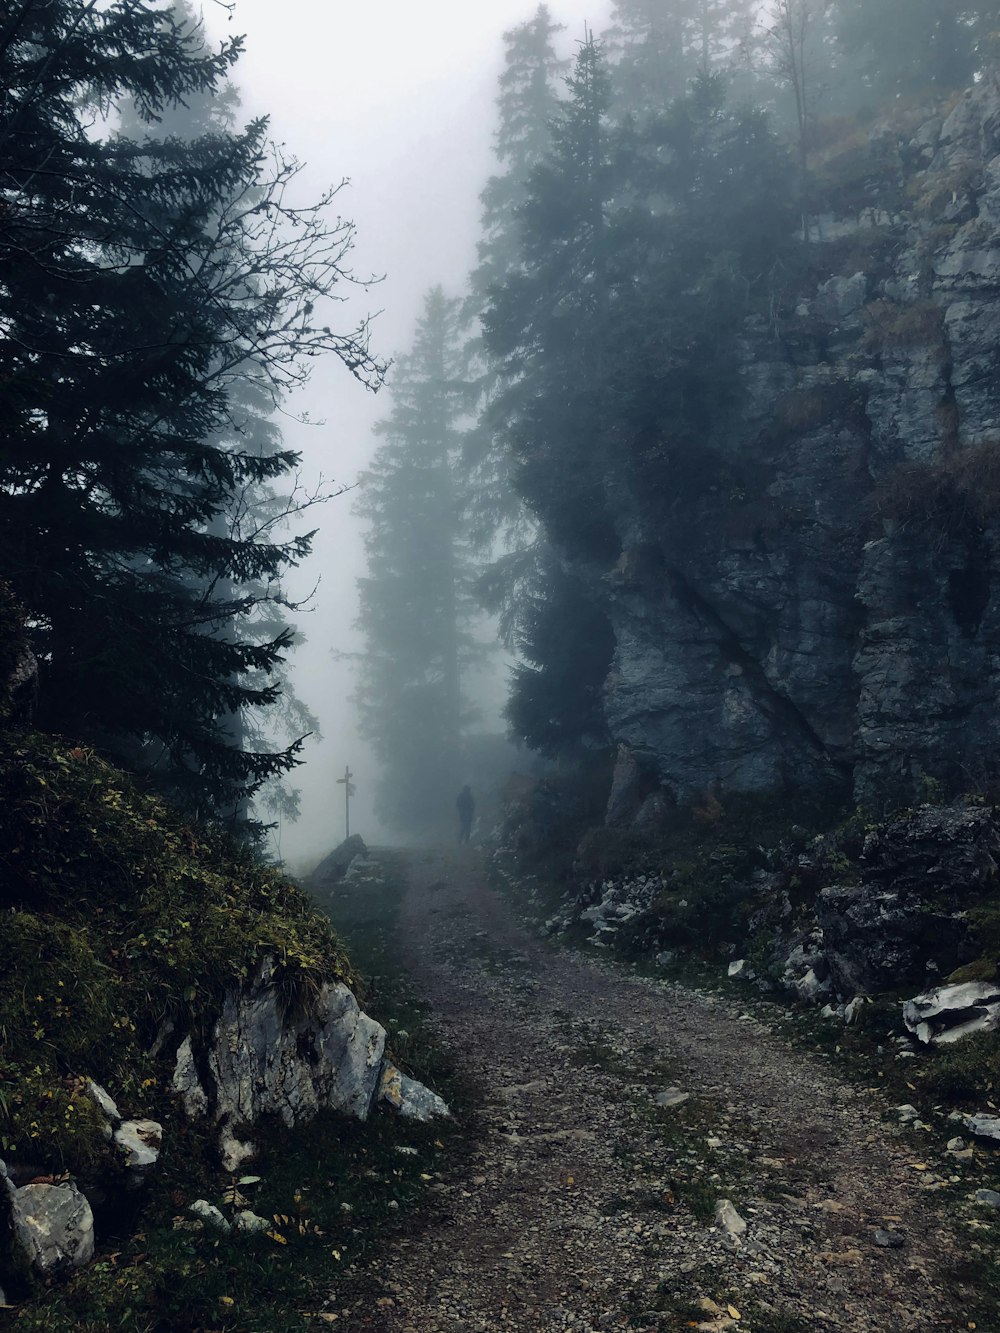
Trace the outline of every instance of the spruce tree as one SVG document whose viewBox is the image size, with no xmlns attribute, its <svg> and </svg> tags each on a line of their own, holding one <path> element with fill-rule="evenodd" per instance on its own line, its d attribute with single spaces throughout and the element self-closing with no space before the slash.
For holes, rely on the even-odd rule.
<svg viewBox="0 0 1000 1333">
<path fill-rule="evenodd" d="M 491 176 L 481 195 L 481 238 L 478 248 L 479 263 L 471 278 L 471 298 L 477 315 L 492 284 L 505 278 L 519 257 L 519 211 L 526 199 L 528 177 L 551 149 L 552 124 L 558 112 L 562 79 L 567 63 L 556 54 L 555 40 L 563 27 L 553 22 L 548 5 L 541 4 L 532 19 L 505 33 L 504 69 L 500 77 L 496 102 L 497 126 L 494 135 L 494 154 L 501 171 Z"/>
<path fill-rule="evenodd" d="M 466 433 L 462 459 L 468 474 L 471 535 L 488 559 L 498 541 L 507 545 L 525 541 L 527 525 L 507 470 L 507 454 L 491 429 L 490 407 L 500 382 L 498 369 L 482 343 L 480 320 L 494 286 L 505 282 L 520 263 L 522 216 L 530 176 L 552 148 L 552 128 L 558 113 L 566 62 L 558 56 L 554 43 L 562 27 L 554 23 L 547 5 L 540 5 L 532 19 L 505 33 L 504 68 L 499 80 L 494 151 L 499 170 L 491 176 L 481 194 L 481 237 L 478 247 L 478 263 L 470 277 L 465 312 L 474 329 L 466 347 L 480 402 L 477 420 Z"/>
<path fill-rule="evenodd" d="M 452 822 L 455 794 L 461 784 L 462 737 L 467 714 L 462 688 L 463 672 L 476 651 L 471 628 L 475 615 L 460 457 L 463 421 L 470 400 L 462 336 L 461 304 L 436 287 L 427 295 L 411 351 L 393 366 L 391 413 L 376 427 L 381 443 L 363 480 L 356 511 L 366 520 L 367 573 L 359 582 L 359 626 L 365 638 L 355 699 L 360 711 L 362 733 L 371 743 L 381 768 L 377 794 L 378 815 L 388 825 L 413 837 L 439 834 Z"/>
<path fill-rule="evenodd" d="M 306 377 L 312 356 L 329 351 L 374 387 L 380 376 L 362 327 L 344 335 L 321 326 L 318 308 L 343 276 L 352 227 L 327 213 L 335 190 L 313 208 L 292 209 L 285 200 L 298 165 L 268 143 L 265 120 L 237 132 L 211 127 L 194 140 L 118 134 L 106 112 L 128 98 L 143 125 L 184 102 L 220 92 L 240 50 L 237 41 L 212 54 L 184 17 L 148 0 L 108 8 L 71 0 L 20 0 L 8 9 L 0 36 L 0 73 L 6 93 L 0 112 L 0 252 L 4 267 L 0 312 L 5 446 L 0 466 L 0 563 L 33 618 L 43 669 L 39 718 L 43 724 L 124 754 L 140 752 L 199 813 L 216 814 L 295 762 L 295 744 L 273 753 L 235 745 L 224 719 L 275 703 L 281 690 L 273 675 L 293 637 L 287 628 L 264 640 L 229 632 L 309 549 L 308 536 L 247 535 L 227 523 L 236 496 L 294 470 L 295 454 L 258 448 L 240 436 L 247 394 L 275 401 Z"/>
</svg>

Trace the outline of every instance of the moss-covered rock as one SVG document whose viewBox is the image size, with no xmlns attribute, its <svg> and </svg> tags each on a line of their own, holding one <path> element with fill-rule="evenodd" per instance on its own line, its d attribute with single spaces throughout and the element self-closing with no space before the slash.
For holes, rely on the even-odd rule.
<svg viewBox="0 0 1000 1333">
<path fill-rule="evenodd" d="M 91 751 L 36 734 L 0 733 L 0 907 L 4 912 L 0 980 L 0 1150 L 13 1166 L 21 1159 L 44 1171 L 89 1170 L 104 1149 L 101 1118 L 82 1088 L 86 1076 L 109 1086 L 133 1115 L 163 1115 L 168 1069 L 153 1056 L 159 1036 L 172 1027 L 174 1048 L 186 1030 L 207 1030 L 215 1023 L 227 991 L 255 974 L 263 958 L 273 959 L 273 983 L 287 1006 L 318 992 L 326 982 L 351 981 L 347 959 L 326 919 L 294 884 L 220 832 L 193 825 L 179 813 L 147 794 Z"/>
</svg>

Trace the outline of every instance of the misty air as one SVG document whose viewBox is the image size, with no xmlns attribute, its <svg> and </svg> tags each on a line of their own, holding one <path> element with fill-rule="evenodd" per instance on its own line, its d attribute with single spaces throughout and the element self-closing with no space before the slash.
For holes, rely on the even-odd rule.
<svg viewBox="0 0 1000 1333">
<path fill-rule="evenodd" d="M 922 1333 L 1000 1330 L 1000 0 L 433 0 L 356 5 L 283 0 L 0 0 L 0 1327 L 39 1333 L 527 1333 L 702 1329 L 712 1333 Z"/>
</svg>

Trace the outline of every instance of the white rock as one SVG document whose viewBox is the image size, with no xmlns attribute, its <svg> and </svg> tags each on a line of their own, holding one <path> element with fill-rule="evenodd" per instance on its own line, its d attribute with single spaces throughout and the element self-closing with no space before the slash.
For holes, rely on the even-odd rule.
<svg viewBox="0 0 1000 1333">
<path fill-rule="evenodd" d="M 1000 1026 L 1000 986 L 996 983 L 969 982 L 935 988 L 906 1002 L 903 1009 L 903 1024 L 924 1043 L 937 1045 L 951 1043 L 975 1032 L 993 1030 Z"/>
<path fill-rule="evenodd" d="M 747 1230 L 747 1223 L 738 1213 L 731 1201 L 727 1199 L 720 1199 L 717 1203 L 715 1211 L 715 1223 L 725 1231 L 729 1236 L 738 1238 L 744 1236 Z"/>
<path fill-rule="evenodd" d="M 947 1142 L 946 1149 L 949 1153 L 963 1152 L 966 1148 L 966 1143 L 964 1139 L 960 1137 L 954 1137 Z"/>
<path fill-rule="evenodd" d="M 59 1185 L 31 1184 L 15 1191 L 10 1200 L 12 1224 L 16 1241 L 38 1273 L 44 1277 L 66 1269 L 81 1267 L 92 1259 L 94 1252 L 94 1221 L 89 1202 L 73 1183 Z"/>
<path fill-rule="evenodd" d="M 976 1190 L 975 1195 L 975 1202 L 980 1205 L 995 1209 L 1000 1208 L 1000 1193 L 991 1189 L 981 1188 Z"/>
<path fill-rule="evenodd" d="M 666 1109 L 671 1109 L 684 1104 L 689 1100 L 690 1094 L 684 1092 L 676 1087 L 672 1087 L 656 1094 L 654 1098 L 655 1104 Z"/>
<path fill-rule="evenodd" d="M 158 1159 L 162 1142 L 162 1127 L 157 1121 L 145 1120 L 123 1121 L 114 1133 L 114 1142 L 123 1154 L 127 1168 L 141 1170 L 155 1164 Z"/>
<path fill-rule="evenodd" d="M 272 1222 L 248 1210 L 242 1210 L 237 1212 L 234 1218 L 233 1226 L 236 1231 L 252 1234 L 263 1232 L 272 1228 Z"/>
<path fill-rule="evenodd" d="M 113 1124 L 119 1124 L 123 1118 L 115 1102 L 104 1088 L 93 1080 L 88 1078 L 86 1085 L 86 1092 L 96 1104 L 105 1118 Z"/>
<path fill-rule="evenodd" d="M 728 976 L 731 978 L 745 978 L 750 979 L 750 971 L 748 963 L 746 959 L 740 959 L 730 963 L 728 967 Z"/>
<path fill-rule="evenodd" d="M 905 1123 L 917 1120 L 919 1116 L 918 1110 L 910 1104 L 904 1104 L 896 1107 L 896 1112 L 901 1122 Z"/>
<path fill-rule="evenodd" d="M 185 1113 L 189 1119 L 195 1119 L 205 1114 L 208 1109 L 208 1099 L 197 1072 L 193 1052 L 191 1037 L 186 1036 L 177 1051 L 171 1087 L 174 1093 L 180 1095 Z"/>
<path fill-rule="evenodd" d="M 275 1113 L 287 1127 L 312 1119 L 320 1109 L 338 1110 L 365 1120 L 380 1078 L 386 1035 L 383 1027 L 361 1011 L 352 992 L 342 983 L 326 983 L 305 1012 L 290 1017 L 273 982 L 274 960 L 266 960 L 250 985 L 226 998 L 208 1055 L 208 1065 L 215 1087 L 217 1120 L 229 1123 L 254 1123 L 262 1114 Z"/>
<path fill-rule="evenodd" d="M 238 1139 L 228 1129 L 224 1129 L 220 1135 L 219 1142 L 219 1149 L 223 1168 L 231 1174 L 239 1170 L 242 1164 L 256 1155 L 256 1146 L 253 1142 Z"/>
<path fill-rule="evenodd" d="M 953 1113 L 949 1118 L 959 1119 L 971 1133 L 977 1137 L 985 1138 L 1000 1141 L 1000 1116 L 983 1113 L 978 1113 L 973 1115 L 957 1114 Z"/>
<path fill-rule="evenodd" d="M 803 975 L 792 983 L 800 999 L 805 1002 L 810 1002 L 829 991 L 830 987 L 829 980 L 821 981 L 811 966 Z"/>
<path fill-rule="evenodd" d="M 857 995 L 845 1004 L 843 1012 L 843 1020 L 846 1025 L 852 1025 L 856 1022 L 858 1017 L 866 1004 L 871 1003 L 867 996 Z"/>
<path fill-rule="evenodd" d="M 425 1122 L 438 1117 L 450 1116 L 450 1111 L 443 1099 L 419 1082 L 404 1075 L 388 1061 L 384 1065 L 380 1087 L 379 1097 L 390 1105 L 403 1117 Z"/>
<path fill-rule="evenodd" d="M 227 1234 L 232 1230 L 231 1225 L 218 1208 L 206 1200 L 198 1199 L 189 1206 L 188 1210 L 193 1216 Z"/>
</svg>

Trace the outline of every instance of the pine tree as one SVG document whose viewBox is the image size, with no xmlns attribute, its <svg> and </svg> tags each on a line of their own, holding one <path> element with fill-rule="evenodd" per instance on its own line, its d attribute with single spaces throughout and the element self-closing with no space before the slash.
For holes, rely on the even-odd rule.
<svg viewBox="0 0 1000 1333">
<path fill-rule="evenodd" d="M 123 754 L 139 750 L 200 813 L 216 813 L 295 763 L 296 745 L 274 753 L 235 746 L 223 719 L 275 703 L 280 692 L 273 675 L 292 639 L 287 629 L 264 641 L 228 633 L 308 550 L 308 536 L 246 538 L 225 523 L 236 496 L 292 471 L 296 455 L 259 449 L 238 438 L 247 393 L 275 400 L 307 376 L 311 357 L 329 351 L 373 386 L 380 378 L 362 327 L 344 336 L 321 326 L 314 312 L 343 277 L 352 226 L 326 217 L 334 191 L 313 208 L 292 210 L 285 193 L 299 166 L 268 145 L 266 121 L 258 120 L 239 133 L 211 128 L 194 140 L 118 135 L 104 113 L 119 100 L 130 99 L 140 122 L 221 90 L 239 52 L 239 42 L 211 54 L 184 19 L 150 0 L 106 8 L 73 0 L 21 0 L 7 9 L 0 37 L 0 191 L 0 247 L 5 273 L 0 295 L 0 373 L 6 441 L 0 467 L 0 563 L 35 622 L 43 670 L 40 721 Z"/>
<path fill-rule="evenodd" d="M 459 459 L 469 395 L 462 338 L 461 304 L 436 287 L 427 295 L 411 352 L 396 363 L 392 377 L 392 411 L 376 428 L 382 442 L 363 481 L 357 511 L 366 521 L 367 575 L 359 581 L 360 607 L 359 626 L 365 637 L 356 696 L 363 734 L 371 743 L 382 770 L 377 794 L 379 815 L 385 823 L 412 836 L 439 833 L 452 818 L 454 797 L 461 783 L 462 736 L 468 713 L 462 691 L 463 672 L 476 651 L 471 631 L 475 613 Z"/>
</svg>

